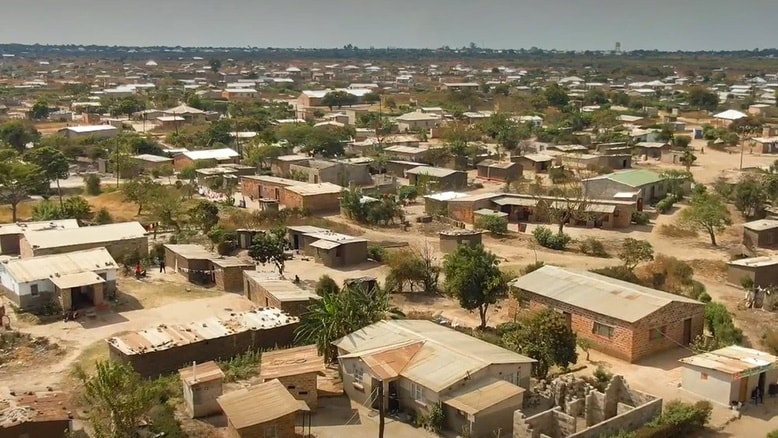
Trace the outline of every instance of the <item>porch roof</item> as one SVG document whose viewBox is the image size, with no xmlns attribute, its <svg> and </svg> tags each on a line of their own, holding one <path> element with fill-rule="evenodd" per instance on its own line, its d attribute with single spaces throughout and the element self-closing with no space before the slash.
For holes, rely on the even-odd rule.
<svg viewBox="0 0 778 438">
<path fill-rule="evenodd" d="M 456 391 L 451 398 L 443 400 L 443 403 L 471 415 L 475 415 L 496 405 L 504 401 L 517 396 L 523 393 L 524 389 L 506 381 L 495 378 L 489 378 L 479 382 L 479 385 L 471 386 L 467 386 Z"/>
<path fill-rule="evenodd" d="M 60 289 L 69 289 L 77 287 L 88 286 L 98 284 L 105 283 L 105 279 L 93 272 L 79 272 L 81 273 L 76 273 L 59 276 L 60 277 L 54 276 L 50 277 L 55 286 Z"/>
</svg>

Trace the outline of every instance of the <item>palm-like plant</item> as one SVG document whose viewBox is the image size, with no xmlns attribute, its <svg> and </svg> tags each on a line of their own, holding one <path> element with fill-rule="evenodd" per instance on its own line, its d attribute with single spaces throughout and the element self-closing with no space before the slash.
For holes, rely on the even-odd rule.
<svg viewBox="0 0 778 438">
<path fill-rule="evenodd" d="M 336 352 L 332 345 L 334 341 L 366 326 L 384 319 L 402 317 L 402 312 L 391 305 L 389 294 L 377 286 L 369 289 L 363 285 L 344 287 L 340 292 L 326 295 L 320 299 L 313 302 L 301 319 L 301 323 L 296 333 L 296 339 L 297 343 L 315 344 L 320 354 L 324 355 L 325 361 L 333 361 L 336 357 Z"/>
</svg>

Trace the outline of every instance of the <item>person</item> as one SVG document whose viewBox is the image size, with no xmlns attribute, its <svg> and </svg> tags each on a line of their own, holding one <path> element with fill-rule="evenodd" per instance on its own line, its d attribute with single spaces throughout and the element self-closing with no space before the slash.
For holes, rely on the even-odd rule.
<svg viewBox="0 0 778 438">
<path fill-rule="evenodd" d="M 159 264 L 160 268 L 159 272 L 162 273 L 166 273 L 166 266 L 164 258 L 160 258 L 160 260 Z"/>
<path fill-rule="evenodd" d="M 298 275 L 295 275 L 294 282 L 294 284 L 299 284 L 301 280 L 300 279 Z"/>
<path fill-rule="evenodd" d="M 142 273 L 141 267 L 140 263 L 137 263 L 135 267 L 135 274 L 136 278 L 140 278 Z"/>
</svg>

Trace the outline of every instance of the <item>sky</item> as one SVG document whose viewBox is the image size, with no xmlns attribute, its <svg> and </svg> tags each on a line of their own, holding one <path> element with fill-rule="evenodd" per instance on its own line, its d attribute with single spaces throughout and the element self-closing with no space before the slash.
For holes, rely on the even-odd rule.
<svg viewBox="0 0 778 438">
<path fill-rule="evenodd" d="M 437 48 L 442 46 L 461 47 L 473 42 L 482 47 L 509 49 L 530 48 L 573 50 L 612 50 L 618 40 L 624 50 L 646 49 L 669 50 L 730 50 L 778 47 L 778 0 L 400 0 L 0 0 L 0 43 L 81 44 L 144 46 L 150 45 L 244 47 L 340 47 L 347 44 L 363 47 Z"/>
</svg>

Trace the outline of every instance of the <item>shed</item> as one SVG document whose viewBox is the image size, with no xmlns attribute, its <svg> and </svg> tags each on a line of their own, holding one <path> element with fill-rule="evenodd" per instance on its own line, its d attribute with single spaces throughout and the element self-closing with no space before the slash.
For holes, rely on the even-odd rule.
<svg viewBox="0 0 778 438">
<path fill-rule="evenodd" d="M 278 308 L 293 316 L 300 316 L 305 313 L 313 300 L 317 300 L 321 298 L 316 294 L 301 288 L 289 280 L 282 279 L 275 275 L 271 275 L 256 271 L 247 271 L 243 271 L 244 281 L 244 294 L 247 299 L 260 306 Z"/>
<path fill-rule="evenodd" d="M 764 352 L 739 346 L 733 345 L 716 350 L 680 359 L 682 366 L 681 381 L 683 389 L 720 405 L 731 407 L 733 403 L 747 403 L 759 391 L 765 396 L 778 394 L 778 357 Z"/>
<path fill-rule="evenodd" d="M 225 394 L 217 399 L 219 404 L 228 420 L 228 433 L 230 437 L 241 438 L 269 437 L 276 438 L 295 438 L 295 419 L 297 412 L 301 410 L 301 405 L 287 390 L 279 380 L 272 380 L 254 386 Z"/>
<path fill-rule="evenodd" d="M 771 248 L 778 245 L 778 220 L 772 219 L 762 219 L 744 223 L 743 244 L 749 248 Z"/>
<path fill-rule="evenodd" d="M 440 250 L 444 253 L 451 253 L 456 251 L 459 245 L 463 244 L 478 245 L 482 243 L 482 238 L 483 232 L 476 230 L 452 230 L 448 231 L 440 231 L 439 236 Z"/>
<path fill-rule="evenodd" d="M 423 186 L 429 191 L 430 189 L 443 191 L 452 190 L 461 190 L 467 188 L 467 174 L 466 172 L 443 168 L 427 166 L 419 166 L 405 172 L 406 176 L 409 180 L 410 185 Z"/>
<path fill-rule="evenodd" d="M 537 173 L 547 172 L 552 163 L 553 159 L 550 155 L 534 153 L 532 154 L 527 154 L 519 156 L 512 156 L 510 160 L 520 164 L 523 170 L 528 170 Z"/>
<path fill-rule="evenodd" d="M 765 287 L 778 285 L 778 257 L 774 256 L 763 256 L 734 260 L 727 263 L 727 281 L 733 285 L 740 286 L 744 277 L 753 280 L 754 286 Z"/>
<path fill-rule="evenodd" d="M 453 423 L 458 419 L 465 420 L 458 424 L 450 424 L 451 430 L 469 430 L 468 436 L 475 437 L 490 437 L 495 429 L 502 430 L 508 430 L 512 428 L 513 417 L 512 412 L 522 408 L 525 389 L 505 381 L 491 377 L 471 386 L 454 390 L 450 397 L 443 399 L 444 410 L 448 411 L 446 417 L 449 423 Z"/>
<path fill-rule="evenodd" d="M 187 410 L 188 415 L 192 418 L 197 418 L 210 416 L 222 412 L 216 399 L 223 394 L 223 382 L 225 375 L 217 363 L 212 361 L 201 364 L 194 363 L 190 366 L 180 369 L 179 374 L 183 387 L 184 400 Z"/>
<path fill-rule="evenodd" d="M 477 174 L 479 178 L 483 178 L 488 180 L 492 180 L 506 182 L 514 182 L 522 180 L 522 166 L 517 162 L 504 162 L 487 159 L 477 163 Z"/>
<path fill-rule="evenodd" d="M 319 355 L 316 345 L 298 347 L 268 352 L 262 354 L 260 378 L 265 382 L 278 379 L 295 399 L 305 402 L 311 410 L 315 410 L 318 405 L 317 379 L 319 375 L 324 376 L 325 366 L 323 357 Z"/>
</svg>

